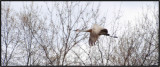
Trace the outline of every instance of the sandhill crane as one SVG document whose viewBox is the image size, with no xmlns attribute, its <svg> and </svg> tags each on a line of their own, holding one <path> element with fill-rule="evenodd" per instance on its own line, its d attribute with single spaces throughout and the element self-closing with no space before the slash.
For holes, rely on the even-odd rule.
<svg viewBox="0 0 160 67">
<path fill-rule="evenodd" d="M 80 30 L 78 29 L 73 31 L 80 32 L 90 32 L 89 43 L 90 46 L 96 45 L 95 44 L 96 41 L 100 35 L 104 35 L 109 36 L 114 38 L 118 38 L 115 36 L 111 36 L 110 35 L 109 33 L 108 35 L 108 30 L 96 24 L 94 24 L 91 29 L 86 30 L 82 31 L 84 30 Z"/>
</svg>

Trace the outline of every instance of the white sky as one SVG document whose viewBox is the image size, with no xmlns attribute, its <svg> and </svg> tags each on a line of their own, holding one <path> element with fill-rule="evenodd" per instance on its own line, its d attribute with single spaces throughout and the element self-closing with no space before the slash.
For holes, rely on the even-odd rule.
<svg viewBox="0 0 160 67">
<path fill-rule="evenodd" d="M 120 15 L 122 15 L 122 17 L 121 17 L 119 22 L 120 24 L 118 25 L 122 26 L 122 29 L 120 30 L 124 29 L 123 26 L 127 24 L 128 21 L 130 21 L 130 24 L 133 25 L 136 23 L 135 18 L 141 17 L 139 16 L 142 12 L 142 7 L 146 6 L 147 5 L 151 6 L 152 9 L 149 10 L 152 10 L 155 5 L 158 10 L 158 1 L 81 1 L 83 2 L 87 2 L 94 3 L 94 6 L 98 5 L 100 2 L 101 7 L 100 5 L 100 16 L 106 16 L 107 18 L 105 28 L 107 28 L 109 30 L 109 34 L 112 34 L 112 29 L 110 29 L 112 25 L 108 24 L 110 21 L 111 23 L 114 17 L 114 13 L 117 13 L 120 8 Z M 10 2 L 11 4 L 11 9 L 12 7 L 14 11 L 17 12 L 18 12 L 23 9 L 23 5 L 27 5 L 26 4 L 28 5 L 32 2 L 30 1 L 14 1 Z M 46 13 L 47 10 L 46 9 L 46 2 L 49 4 L 47 4 L 50 8 L 53 4 L 51 3 L 55 1 L 53 1 L 36 1 L 35 0 L 34 5 L 42 6 L 42 7 L 41 11 L 44 12 L 42 14 L 46 15 L 47 11 Z M 117 32 L 116 35 L 119 36 L 120 36 L 120 32 Z M 62 1 L 56 1 L 57 2 L 64 2 Z M 95 8 L 97 7 L 92 7 Z"/>
<path fill-rule="evenodd" d="M 128 15 L 127 19 L 131 19 L 132 18 L 128 16 L 131 14 L 132 15 L 136 15 L 139 10 L 141 10 L 142 6 L 146 5 L 150 5 L 154 6 L 152 5 L 157 4 L 157 8 L 158 6 L 158 0 L 157 2 L 155 1 L 82 1 L 85 2 L 91 2 L 96 3 L 93 5 L 95 5 L 99 3 L 101 4 L 100 11 L 100 13 L 104 14 L 105 13 L 108 11 L 111 12 L 115 9 L 119 9 L 119 8 L 121 4 L 121 10 L 125 12 L 122 12 L 127 15 Z M 30 1 L 12 1 L 11 3 L 11 7 L 16 11 L 18 11 L 23 8 L 23 4 L 30 3 L 32 2 Z M 43 5 L 41 6 L 45 9 L 46 6 L 45 1 L 35 1 L 35 5 L 41 5 L 39 6 Z M 50 1 L 53 2 L 55 1 Z M 47 2 L 49 2 L 48 0 Z M 57 0 L 56 2 L 58 2 Z M 60 2 L 62 2 L 61 0 Z"/>
<path fill-rule="evenodd" d="M 139 16 L 142 12 L 142 7 L 147 5 L 151 6 L 152 9 L 149 10 L 152 10 L 155 5 L 158 10 L 158 1 L 81 1 L 84 2 L 89 2 L 94 3 L 95 6 L 98 5 L 100 2 L 101 7 L 100 5 L 100 16 L 106 16 L 107 18 L 106 23 L 112 22 L 112 21 L 114 17 L 114 13 L 117 13 L 120 8 L 121 12 L 120 10 L 120 15 L 122 15 L 122 17 L 120 19 L 119 23 L 122 24 L 119 26 L 123 26 L 126 25 L 129 20 L 131 25 L 132 25 L 136 23 L 135 18 L 141 17 Z M 23 9 L 23 5 L 29 4 L 28 5 L 32 2 L 30 1 L 12 1 L 10 2 L 11 4 L 11 9 L 12 7 L 13 11 L 18 12 Z M 52 5 L 52 2 L 55 2 L 53 1 L 36 1 L 35 0 L 34 5 L 42 6 L 41 12 L 42 11 L 43 13 L 42 14 L 46 15 L 47 11 L 46 13 L 47 10 L 46 9 L 46 2 L 47 2 L 49 7 L 53 6 Z M 112 34 L 112 30 L 110 29 L 112 25 L 108 24 L 104 25 L 107 26 L 104 28 L 107 28 L 110 32 L 108 33 Z M 57 2 L 64 2 L 62 1 L 55 1 Z M 118 33 L 117 36 L 120 36 Z M 7 2 L 6 0 L 5 2 Z M 95 8 L 97 7 L 95 7 L 93 7 Z"/>
<path fill-rule="evenodd" d="M 139 13 L 142 11 L 142 6 L 149 5 L 153 6 L 152 7 L 156 4 L 158 8 L 158 0 L 157 2 L 155 1 L 81 1 L 84 2 L 93 2 L 95 6 L 96 5 L 99 3 L 101 4 L 100 9 L 100 13 L 99 11 L 100 15 L 104 16 L 102 15 L 106 16 L 104 15 L 110 16 L 106 18 L 111 19 L 112 19 L 112 17 L 115 10 L 116 13 L 118 9 L 119 11 L 119 8 L 121 8 L 121 12 L 122 16 L 121 19 L 124 21 L 129 21 L 127 20 L 133 21 L 138 14 Z M 15 11 L 19 11 L 22 10 L 23 6 L 23 4 L 30 3 L 32 2 L 30 1 L 25 2 L 27 1 L 13 1 L 11 2 L 11 6 Z M 34 5 L 37 5 L 42 6 L 42 13 L 43 11 L 45 15 L 46 7 L 45 1 L 36 1 Z M 53 1 L 46 1 L 51 4 L 51 6 L 53 5 L 49 2 L 55 2 Z M 56 1 L 56 2 L 60 2 L 59 1 Z M 62 2 L 64 1 L 60 1 L 61 2 Z"/>
</svg>

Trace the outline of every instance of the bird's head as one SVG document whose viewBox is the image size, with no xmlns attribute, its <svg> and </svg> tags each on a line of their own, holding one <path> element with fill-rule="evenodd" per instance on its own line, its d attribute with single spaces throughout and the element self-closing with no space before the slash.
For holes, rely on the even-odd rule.
<svg viewBox="0 0 160 67">
<path fill-rule="evenodd" d="M 107 33 L 106 36 L 110 36 L 111 35 Z"/>
<path fill-rule="evenodd" d="M 108 30 L 106 29 L 102 29 L 99 34 L 102 35 L 110 36 L 110 34 L 108 34 Z"/>
</svg>

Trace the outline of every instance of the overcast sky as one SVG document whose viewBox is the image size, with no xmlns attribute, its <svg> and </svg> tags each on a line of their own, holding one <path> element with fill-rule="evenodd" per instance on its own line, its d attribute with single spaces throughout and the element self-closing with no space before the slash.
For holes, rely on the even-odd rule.
<svg viewBox="0 0 160 67">
<path fill-rule="evenodd" d="M 110 12 L 113 12 L 114 9 L 119 9 L 121 5 L 121 10 L 122 10 L 124 15 L 126 16 L 123 16 L 129 18 L 127 19 L 132 19 L 132 17 L 138 13 L 136 12 L 139 12 L 142 8 L 142 6 L 147 5 L 151 5 L 153 7 L 155 5 L 157 5 L 158 8 L 158 0 L 157 2 L 155 1 L 81 1 L 84 2 L 92 2 L 95 4 L 93 5 L 98 5 L 99 2 L 101 4 L 100 9 L 101 13 L 100 11 L 101 14 L 107 13 L 108 10 L 109 13 L 107 14 L 111 14 Z M 27 2 L 25 1 L 14 1 L 12 2 L 11 3 L 11 7 L 15 9 L 15 11 L 18 11 L 23 8 L 23 4 L 28 4 L 32 2 L 28 1 Z M 41 7 L 45 9 L 46 6 L 45 1 L 35 1 L 35 5 L 43 6 Z M 47 0 L 48 4 L 50 1 L 49 0 L 49 2 Z M 52 1 L 50 2 L 54 2 L 55 1 Z M 60 2 L 59 1 L 57 1 L 55 2 Z M 61 0 L 60 3 L 61 2 L 62 2 Z M 52 5 L 51 3 L 50 5 Z M 132 16 L 130 16 L 131 14 Z"/>
<path fill-rule="evenodd" d="M 107 18 L 106 22 L 105 20 L 106 23 L 111 22 L 114 17 L 113 15 L 118 12 L 119 9 L 120 11 L 120 15 L 123 16 L 119 19 L 122 19 L 118 22 L 122 25 L 119 26 L 122 26 L 122 27 L 121 31 L 122 29 L 123 31 L 123 26 L 126 25 L 129 20 L 130 22 L 130 24 L 133 25 L 136 23 L 135 18 L 139 18 L 142 13 L 147 11 L 148 10 L 143 10 L 142 12 L 142 7 L 144 7 L 146 9 L 145 5 L 146 6 L 150 6 L 149 9 L 149 10 L 153 10 L 153 9 L 155 6 L 158 11 L 158 1 L 81 1 L 82 3 L 89 2 L 94 4 L 94 6 L 98 6 L 96 5 L 100 4 L 100 12 L 99 10 L 100 16 L 106 16 Z M 30 1 L 12 1 L 10 2 L 11 6 L 11 9 L 12 7 L 13 11 L 18 12 L 22 10 L 23 10 L 23 5 L 28 5 L 32 2 Z M 50 7 L 52 7 L 53 4 L 51 3 L 54 2 L 54 1 L 36 1 L 35 0 L 34 5 L 38 6 L 42 6 L 42 10 L 41 8 L 42 13 L 40 13 L 46 15 L 47 12 L 46 3 L 47 2 L 47 5 Z M 107 28 L 110 32 L 108 33 L 112 34 L 112 31 L 109 26 L 112 26 L 108 24 L 104 25 L 107 26 L 104 28 Z M 117 32 L 117 36 L 121 36 L 118 34 L 121 32 Z M 64 2 L 62 1 L 55 1 L 57 2 Z M 97 7 L 92 7 L 95 8 Z M 6 0 L 5 2 L 7 2 Z M 151 14 L 150 12 L 149 14 Z"/>
<path fill-rule="evenodd" d="M 135 18 L 139 18 L 142 13 L 147 11 L 148 10 L 143 10 L 142 12 L 142 7 L 144 7 L 146 9 L 145 5 L 146 6 L 150 6 L 149 9 L 149 10 L 153 10 L 153 9 L 155 6 L 158 11 L 158 1 L 81 1 L 82 3 L 89 2 L 94 4 L 94 6 L 98 6 L 96 5 L 100 4 L 100 16 L 106 16 L 107 18 L 106 22 L 105 20 L 106 23 L 111 22 L 114 17 L 113 15 L 118 12 L 119 9 L 120 11 L 120 15 L 123 16 L 119 19 L 122 19 L 118 22 L 120 23 L 119 26 L 121 26 L 121 30 L 125 29 L 125 27 L 122 27 L 125 25 L 126 26 L 129 20 L 130 22 L 130 24 L 134 26 L 134 24 L 136 24 Z M 23 5 L 28 5 L 32 2 L 30 1 L 14 1 L 10 2 L 11 4 L 11 8 L 16 12 L 18 12 L 22 10 L 23 9 Z M 46 1 L 36 1 L 35 0 L 34 5 L 38 6 L 42 6 L 42 10 L 41 8 L 42 13 L 40 13 L 46 15 L 47 11 L 46 5 Z M 105 29 L 106 27 L 109 31 L 109 34 L 112 34 L 112 30 L 110 29 L 112 25 L 108 24 L 104 25 L 106 26 Z M 52 7 L 53 3 L 51 3 L 55 1 L 52 1 L 47 1 L 47 5 L 50 7 Z M 121 32 L 117 32 L 116 34 L 118 37 L 122 35 L 119 34 L 123 31 L 119 31 Z M 57 2 L 64 2 L 62 1 L 56 1 Z M 92 7 L 95 8 L 97 7 Z M 149 14 L 151 14 L 150 12 Z"/>
</svg>

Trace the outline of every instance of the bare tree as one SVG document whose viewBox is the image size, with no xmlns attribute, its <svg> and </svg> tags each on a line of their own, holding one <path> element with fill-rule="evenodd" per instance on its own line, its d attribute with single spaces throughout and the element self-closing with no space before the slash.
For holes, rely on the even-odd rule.
<svg viewBox="0 0 160 67">
<path fill-rule="evenodd" d="M 7 65 L 11 64 L 10 61 L 11 60 L 13 59 L 15 54 L 14 53 L 16 49 L 19 45 L 18 42 L 19 44 L 19 38 L 18 40 L 19 36 L 20 33 L 18 31 L 15 20 L 15 16 L 13 15 L 15 15 L 11 8 L 10 7 L 10 3 L 6 2 L 4 2 L 1 9 L 2 9 L 1 21 L 4 21 L 2 22 L 1 23 L 1 40 L 2 38 L 1 42 L 2 46 L 1 44 L 1 54 L 2 52 L 1 59 L 1 64 L 5 66 L 9 66 Z M 16 34 L 18 35 L 15 35 Z"/>
<path fill-rule="evenodd" d="M 156 17 L 160 16 L 158 14 L 155 16 L 156 11 L 153 11 L 153 14 L 151 14 L 152 18 L 149 18 L 150 13 L 149 9 L 148 12 L 142 14 L 142 18 L 137 18 L 137 22 L 135 26 L 133 27 L 130 25 L 131 21 L 128 21 L 128 25 L 126 27 L 126 31 L 128 31 L 129 32 L 124 32 L 121 38 L 120 36 L 119 39 L 118 44 L 119 44 L 118 48 L 114 50 L 114 53 L 112 57 L 111 56 L 113 62 L 117 62 L 114 64 L 119 65 L 127 65 L 125 66 L 131 65 L 135 66 L 139 65 L 137 66 L 143 65 L 141 66 L 154 65 L 158 65 L 158 60 L 155 59 L 158 59 L 158 28 L 157 23 L 158 25 L 159 21 L 157 21 Z M 149 8 L 148 6 L 147 8 Z M 152 20 L 153 19 L 155 20 Z"/>
</svg>

